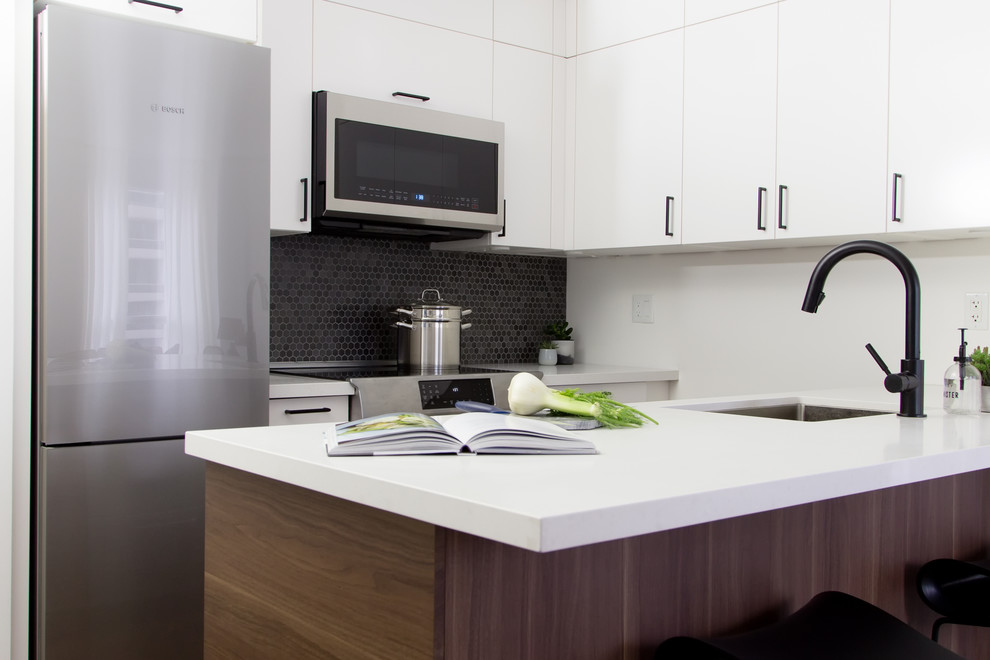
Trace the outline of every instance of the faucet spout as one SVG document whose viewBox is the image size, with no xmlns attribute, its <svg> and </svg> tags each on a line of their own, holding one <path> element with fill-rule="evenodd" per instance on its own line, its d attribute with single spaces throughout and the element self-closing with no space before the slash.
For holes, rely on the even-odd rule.
<svg viewBox="0 0 990 660">
<path fill-rule="evenodd" d="M 888 375 L 884 385 L 889 391 L 901 393 L 901 416 L 924 417 L 923 406 L 923 362 L 920 357 L 920 284 L 916 270 L 908 258 L 901 252 L 888 244 L 869 240 L 859 240 L 845 243 L 831 250 L 819 261 L 812 273 L 802 306 L 803 312 L 816 313 L 825 296 L 823 291 L 825 280 L 832 269 L 839 261 L 853 254 L 864 253 L 875 254 L 885 258 L 896 266 L 904 279 L 906 293 L 905 316 L 905 357 L 901 362 L 901 373 Z"/>
</svg>

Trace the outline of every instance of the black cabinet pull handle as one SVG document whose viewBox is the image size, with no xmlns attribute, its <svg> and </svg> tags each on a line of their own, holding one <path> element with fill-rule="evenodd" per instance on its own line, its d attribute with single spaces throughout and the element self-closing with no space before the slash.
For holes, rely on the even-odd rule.
<svg viewBox="0 0 990 660">
<path fill-rule="evenodd" d="M 410 93 L 397 91 L 392 93 L 392 97 L 405 97 L 419 100 L 425 102 L 429 101 L 431 97 Z"/>
<path fill-rule="evenodd" d="M 758 215 L 757 230 L 765 232 L 766 228 L 764 220 L 763 201 L 768 188 L 763 187 L 758 187 Z"/>
<path fill-rule="evenodd" d="M 175 13 L 179 13 L 183 11 L 183 8 L 178 6 L 157 2 L 150 0 L 128 0 L 128 4 L 132 4 L 135 3 L 147 5 L 174 11 Z"/>
<path fill-rule="evenodd" d="M 507 212 L 507 204 L 505 199 L 503 199 L 503 224 L 501 232 L 496 236 L 501 237 L 506 237 Z"/>
<path fill-rule="evenodd" d="M 902 222 L 902 218 L 898 217 L 897 210 L 898 188 L 898 183 L 903 175 L 895 172 L 893 175 L 892 209 L 891 221 L 895 222 Z"/>
<path fill-rule="evenodd" d="M 303 216 L 299 221 L 304 223 L 308 221 L 308 178 L 303 178 L 299 180 L 303 185 Z"/>
<path fill-rule="evenodd" d="M 783 209 L 784 191 L 788 189 L 786 185 L 778 185 L 778 228 L 786 230 L 787 226 L 784 224 Z"/>
<path fill-rule="evenodd" d="M 300 409 L 285 409 L 284 413 L 288 415 L 307 414 L 323 413 L 327 413 L 332 412 L 331 408 L 325 407 L 320 408 Z"/>
<path fill-rule="evenodd" d="M 671 238 L 674 234 L 670 226 L 671 214 L 671 208 L 674 201 L 674 196 L 666 196 L 665 207 L 665 235 Z"/>
</svg>

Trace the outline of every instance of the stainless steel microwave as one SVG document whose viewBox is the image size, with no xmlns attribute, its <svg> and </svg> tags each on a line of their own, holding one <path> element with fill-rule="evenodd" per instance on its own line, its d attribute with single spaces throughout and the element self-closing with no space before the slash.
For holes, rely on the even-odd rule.
<svg viewBox="0 0 990 660">
<path fill-rule="evenodd" d="M 504 125 L 500 122 L 391 103 L 320 91 L 313 93 L 313 185 L 312 192 L 313 232 L 395 236 L 439 241 L 475 237 L 504 229 Z"/>
</svg>

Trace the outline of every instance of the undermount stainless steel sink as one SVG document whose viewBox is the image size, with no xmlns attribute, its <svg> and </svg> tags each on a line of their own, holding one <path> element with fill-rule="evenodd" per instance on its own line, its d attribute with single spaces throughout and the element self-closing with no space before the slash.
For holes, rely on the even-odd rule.
<svg viewBox="0 0 990 660">
<path fill-rule="evenodd" d="M 755 402 L 742 405 L 731 403 L 685 405 L 684 409 L 698 410 L 707 412 L 796 421 L 811 422 L 830 421 L 887 414 L 893 414 L 888 412 L 855 408 L 839 407 L 824 405 L 807 404 L 799 402 L 783 403 Z"/>
</svg>

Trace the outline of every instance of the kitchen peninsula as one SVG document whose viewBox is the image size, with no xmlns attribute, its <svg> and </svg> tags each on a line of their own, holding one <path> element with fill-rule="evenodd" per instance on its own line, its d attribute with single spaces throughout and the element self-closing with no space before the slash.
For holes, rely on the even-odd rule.
<svg viewBox="0 0 990 660">
<path fill-rule="evenodd" d="M 835 588 L 865 598 L 927 633 L 933 617 L 913 592 L 914 570 L 935 557 L 984 557 L 990 540 L 986 517 L 990 509 L 990 415 L 948 416 L 931 406 L 925 419 L 907 419 L 888 414 L 818 423 L 716 414 L 691 407 L 731 407 L 748 401 L 730 400 L 650 402 L 639 406 L 660 423 L 643 429 L 586 432 L 602 452 L 595 456 L 534 456 L 326 458 L 320 425 L 189 432 L 186 452 L 207 460 L 206 657 L 251 657 L 444 658 L 649 658 L 656 644 L 675 633 L 720 634 L 762 625 L 800 606 L 817 592 Z M 760 397 L 761 402 L 797 402 L 894 412 L 897 402 L 882 390 L 852 390 Z M 952 629 L 944 641 L 967 658 L 990 658 L 986 629 Z M 940 405 L 940 389 L 929 387 L 928 402 Z"/>
</svg>

